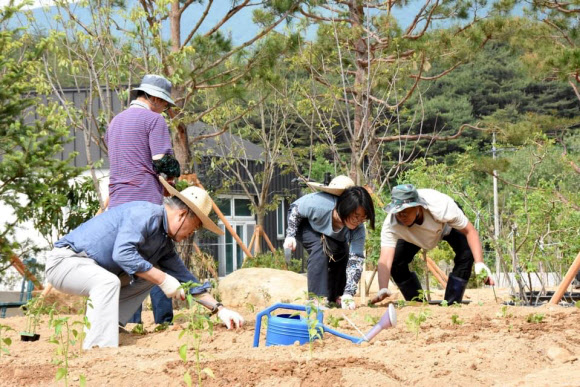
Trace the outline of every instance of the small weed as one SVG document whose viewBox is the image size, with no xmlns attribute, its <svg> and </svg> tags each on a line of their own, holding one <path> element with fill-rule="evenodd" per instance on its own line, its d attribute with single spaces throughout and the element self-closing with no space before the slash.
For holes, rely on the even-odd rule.
<svg viewBox="0 0 580 387">
<path fill-rule="evenodd" d="M 421 289 L 417 292 L 419 293 L 418 296 L 415 297 L 411 300 L 423 303 L 428 303 L 428 297 L 431 293 L 431 291 L 423 289 Z"/>
<path fill-rule="evenodd" d="M 409 331 L 415 333 L 417 340 L 418 338 L 419 332 L 421 328 L 421 324 L 426 321 L 430 314 L 429 309 L 425 308 L 420 311 L 416 316 L 415 313 L 410 313 L 405 323 Z"/>
<path fill-rule="evenodd" d="M 462 325 L 464 321 L 459 319 L 459 316 L 456 314 L 454 314 L 451 316 L 452 324 L 457 325 Z"/>
<path fill-rule="evenodd" d="M 402 308 L 405 306 L 406 306 L 406 301 L 404 299 L 400 299 L 398 300 L 397 301 L 397 308 L 401 309 Z"/>
<path fill-rule="evenodd" d="M 505 306 L 502 306 L 501 311 L 496 314 L 499 317 L 505 318 L 509 318 L 513 316 L 512 315 L 508 310 L 508 306 L 507 305 L 503 305 Z"/>
<path fill-rule="evenodd" d="M 544 314 L 536 313 L 534 314 L 532 314 L 528 315 L 526 321 L 529 323 L 541 323 L 543 320 L 545 315 Z"/>
<path fill-rule="evenodd" d="M 160 324 L 159 324 L 154 328 L 154 332 L 161 332 L 167 330 L 171 324 L 170 322 L 164 322 Z"/>
<path fill-rule="evenodd" d="M 328 316 L 328 324 L 334 328 L 338 328 L 340 321 L 344 321 L 343 317 Z"/>
<path fill-rule="evenodd" d="M 366 316 L 365 314 L 365 321 L 374 326 L 375 325 L 377 324 L 380 319 L 380 317 L 378 316 L 372 316 L 367 314 Z"/>
<path fill-rule="evenodd" d="M 132 334 L 142 335 L 146 335 L 148 333 L 146 329 L 144 328 L 143 324 L 139 323 L 141 324 L 136 324 L 131 331 Z"/>
<path fill-rule="evenodd" d="M 8 348 L 12 343 L 12 342 L 11 338 L 7 337 L 3 337 L 3 333 L 5 334 L 10 331 L 14 331 L 13 330 L 10 326 L 0 324 L 0 357 L 2 357 L 4 353 L 9 355 L 9 351 Z"/>
<path fill-rule="evenodd" d="M 449 305 L 447 300 L 442 300 L 440 304 L 440 306 L 444 307 L 448 307 Z"/>
<path fill-rule="evenodd" d="M 576 301 L 575 306 L 575 307 L 580 308 L 580 301 Z"/>
<path fill-rule="evenodd" d="M 254 313 L 255 311 L 255 306 L 251 303 L 246 303 L 246 307 L 247 309 L 250 313 Z"/>
</svg>

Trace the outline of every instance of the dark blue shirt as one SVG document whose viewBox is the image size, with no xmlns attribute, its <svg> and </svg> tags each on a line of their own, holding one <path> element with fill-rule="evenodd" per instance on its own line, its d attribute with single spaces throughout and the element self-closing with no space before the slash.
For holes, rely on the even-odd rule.
<svg viewBox="0 0 580 387">
<path fill-rule="evenodd" d="M 163 205 L 158 205 L 143 201 L 134 201 L 112 208 L 84 223 L 55 243 L 55 247 L 68 247 L 77 253 L 84 252 L 101 266 L 114 274 L 119 275 L 124 272 L 132 277 L 136 273 L 148 271 L 154 266 L 182 282 L 192 281 L 196 283 L 200 281 L 189 272 L 175 250 L 174 242 L 168 235 L 167 214 Z M 190 294 L 199 294 L 212 287 L 207 283 L 202 286 L 191 289 Z"/>
</svg>

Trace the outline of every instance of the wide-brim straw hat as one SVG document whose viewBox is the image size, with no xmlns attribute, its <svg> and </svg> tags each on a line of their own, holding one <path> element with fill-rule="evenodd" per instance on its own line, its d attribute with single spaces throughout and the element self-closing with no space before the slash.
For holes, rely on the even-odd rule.
<svg viewBox="0 0 580 387">
<path fill-rule="evenodd" d="M 393 214 L 395 214 L 407 208 L 421 206 L 425 208 L 427 207 L 427 203 L 419 197 L 417 189 L 411 184 L 402 184 L 396 186 L 392 189 L 391 202 L 385 209 L 386 212 Z"/>
<path fill-rule="evenodd" d="M 351 178 L 347 176 L 343 175 L 339 175 L 334 178 L 331 181 L 327 186 L 321 183 L 307 182 L 308 186 L 316 190 L 322 191 L 336 196 L 339 196 L 348 188 L 355 186 L 355 184 Z"/>
<path fill-rule="evenodd" d="M 204 228 L 218 235 L 224 235 L 224 231 L 213 222 L 208 216 L 212 209 L 212 201 L 207 192 L 201 188 L 193 186 L 187 188 L 180 192 L 178 191 L 166 181 L 163 177 L 159 176 L 159 179 L 170 195 L 176 196 L 186 204 L 202 222 Z"/>
<path fill-rule="evenodd" d="M 172 83 L 165 78 L 161 76 L 153 74 L 149 74 L 144 76 L 139 87 L 132 90 L 137 91 L 143 91 L 149 95 L 163 99 L 171 105 L 174 106 L 176 105 L 171 97 Z"/>
</svg>

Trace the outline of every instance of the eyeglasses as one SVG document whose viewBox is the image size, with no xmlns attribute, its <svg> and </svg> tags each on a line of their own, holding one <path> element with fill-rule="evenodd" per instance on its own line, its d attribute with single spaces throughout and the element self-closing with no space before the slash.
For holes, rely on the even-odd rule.
<svg viewBox="0 0 580 387">
<path fill-rule="evenodd" d="M 351 213 L 350 217 L 349 215 L 349 219 L 352 223 L 356 224 L 360 224 L 364 223 L 367 219 L 366 214 L 364 215 L 359 215 L 355 213 Z"/>
</svg>

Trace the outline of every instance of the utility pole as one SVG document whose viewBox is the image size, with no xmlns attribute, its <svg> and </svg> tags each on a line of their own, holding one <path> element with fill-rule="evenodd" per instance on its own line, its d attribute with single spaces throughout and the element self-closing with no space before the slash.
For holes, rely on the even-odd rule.
<svg viewBox="0 0 580 387">
<path fill-rule="evenodd" d="M 499 237 L 500 230 L 499 227 L 499 219 L 498 196 L 497 174 L 497 170 L 493 169 L 493 191 L 494 213 L 494 240 L 497 247 Z M 497 278 L 498 286 L 501 286 L 501 257 L 497 248 L 496 249 L 496 274 Z M 496 134 L 494 130 L 493 135 L 492 149 L 493 159 L 495 162 L 497 149 L 496 146 Z"/>
</svg>

